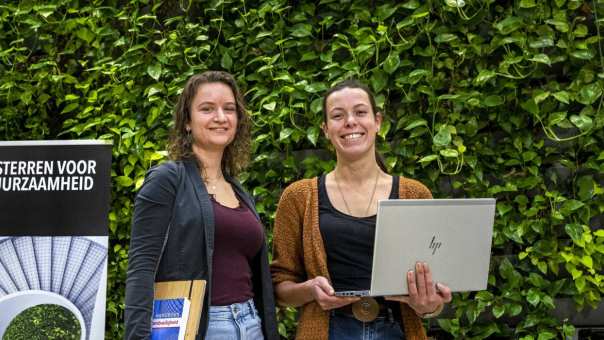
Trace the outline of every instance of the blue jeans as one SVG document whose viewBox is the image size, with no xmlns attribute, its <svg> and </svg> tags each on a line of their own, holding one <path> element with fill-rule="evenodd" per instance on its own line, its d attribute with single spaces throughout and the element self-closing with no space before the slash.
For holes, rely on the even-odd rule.
<svg viewBox="0 0 604 340">
<path fill-rule="evenodd" d="M 354 318 L 354 316 L 332 311 L 330 318 L 329 329 L 329 340 L 398 340 L 405 339 L 403 332 L 401 328 L 401 324 L 393 319 L 392 314 L 388 317 L 379 317 L 371 322 L 362 322 Z"/>
<path fill-rule="evenodd" d="M 205 339 L 210 340 L 263 340 L 263 335 L 261 321 L 252 299 L 241 303 L 236 303 L 225 306 L 210 306 L 209 311 L 209 324 Z"/>
</svg>

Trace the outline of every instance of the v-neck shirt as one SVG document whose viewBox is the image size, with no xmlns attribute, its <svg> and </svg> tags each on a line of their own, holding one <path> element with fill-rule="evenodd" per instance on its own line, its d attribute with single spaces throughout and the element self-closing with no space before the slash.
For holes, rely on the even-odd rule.
<svg viewBox="0 0 604 340">
<path fill-rule="evenodd" d="M 336 209 L 332 204 L 327 193 L 324 174 L 319 179 L 319 225 L 327 257 L 327 265 L 333 287 L 336 291 L 353 290 L 366 290 L 370 289 L 375 231 L 376 215 L 364 217 L 357 217 L 349 215 Z M 392 176 L 392 184 L 389 199 L 399 199 L 399 176 Z"/>
</svg>

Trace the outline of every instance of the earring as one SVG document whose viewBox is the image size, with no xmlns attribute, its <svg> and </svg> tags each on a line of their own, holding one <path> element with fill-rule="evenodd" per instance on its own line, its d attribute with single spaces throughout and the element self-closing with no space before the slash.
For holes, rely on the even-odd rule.
<svg viewBox="0 0 604 340">
<path fill-rule="evenodd" d="M 193 140 L 191 130 L 190 128 L 186 128 L 186 134 L 185 138 L 187 145 L 192 145 Z"/>
</svg>

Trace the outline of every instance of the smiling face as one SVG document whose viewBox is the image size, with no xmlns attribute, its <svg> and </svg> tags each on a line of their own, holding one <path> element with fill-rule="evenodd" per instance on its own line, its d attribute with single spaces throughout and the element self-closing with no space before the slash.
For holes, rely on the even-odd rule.
<svg viewBox="0 0 604 340">
<path fill-rule="evenodd" d="M 235 137 L 237 125 L 237 108 L 235 98 L 233 92 L 229 86 L 220 82 L 209 82 L 199 86 L 189 109 L 190 114 L 189 121 L 186 125 L 187 131 L 190 131 L 193 137 L 193 149 L 198 148 L 206 150 L 216 150 L 223 151 L 232 142 Z"/>
<path fill-rule="evenodd" d="M 334 146 L 339 157 L 343 157 L 347 159 L 358 159 L 369 153 L 373 154 L 375 151 L 375 141 L 378 130 L 379 131 L 382 118 L 379 112 L 374 113 L 368 93 L 360 88 L 345 87 L 329 94 L 325 101 L 326 121 L 323 125 L 323 130 L 326 136 Z"/>
</svg>

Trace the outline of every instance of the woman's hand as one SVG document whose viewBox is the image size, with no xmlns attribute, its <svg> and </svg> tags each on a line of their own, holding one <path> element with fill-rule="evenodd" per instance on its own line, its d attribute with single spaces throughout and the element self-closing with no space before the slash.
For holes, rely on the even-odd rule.
<svg viewBox="0 0 604 340">
<path fill-rule="evenodd" d="M 338 297 L 333 295 L 335 294 L 334 290 L 326 278 L 321 276 L 318 276 L 314 278 L 307 281 L 313 298 L 319 305 L 323 310 L 330 310 L 338 308 L 356 302 L 361 298 L 355 297 Z"/>
<path fill-rule="evenodd" d="M 451 290 L 445 285 L 440 283 L 434 284 L 432 280 L 432 276 L 428 265 L 425 263 L 416 262 L 416 272 L 410 271 L 407 274 L 409 296 L 396 296 L 386 297 L 387 300 L 392 300 L 407 303 L 420 316 L 433 313 L 442 308 L 443 304 L 451 301 Z"/>
</svg>

